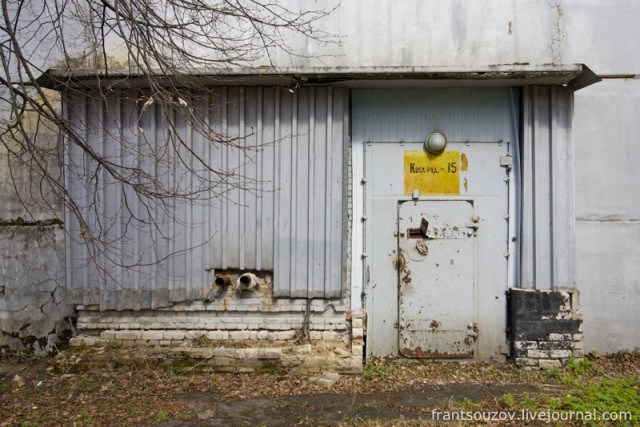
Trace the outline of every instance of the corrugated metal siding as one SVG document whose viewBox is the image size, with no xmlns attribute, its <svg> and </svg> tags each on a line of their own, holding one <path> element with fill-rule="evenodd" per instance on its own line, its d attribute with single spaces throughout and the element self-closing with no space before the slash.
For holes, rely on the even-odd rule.
<svg viewBox="0 0 640 427">
<path fill-rule="evenodd" d="M 573 94 L 571 89 L 560 87 L 534 87 L 523 88 L 522 187 L 522 231 L 521 252 L 522 256 L 521 283 L 523 287 L 541 289 L 572 288 L 574 284 L 574 221 L 573 198 L 573 144 L 571 135 Z"/>
<path fill-rule="evenodd" d="M 353 141 L 390 142 L 404 141 L 409 142 L 418 142 L 423 140 L 429 132 L 438 129 L 446 129 L 447 138 L 452 141 L 495 141 L 499 140 L 512 141 L 513 135 L 509 104 L 510 90 L 506 88 L 427 88 L 423 89 L 366 89 L 353 91 Z"/>
<path fill-rule="evenodd" d="M 293 92 L 282 88 L 219 88 L 217 95 L 197 101 L 213 127 L 229 137 L 236 137 L 241 149 L 211 142 L 176 115 L 172 122 L 183 139 L 215 169 L 233 171 L 236 175 L 222 179 L 216 191 L 218 197 L 209 203 L 177 204 L 169 200 L 169 216 L 160 218 L 161 210 L 153 210 L 160 222 L 157 230 L 131 220 L 120 212 L 127 206 L 143 221 L 149 218 L 144 201 L 137 199 L 130 189 L 123 189 L 73 144 L 66 144 L 66 179 L 70 194 L 84 205 L 78 207 L 86 213 L 94 206 L 99 213 L 96 219 L 104 233 L 103 238 L 116 240 L 111 262 L 102 254 L 92 254 L 81 238 L 81 227 L 71 214 L 67 213 L 67 289 L 72 302 L 78 304 L 99 304 L 102 309 L 138 309 L 159 307 L 173 302 L 206 298 L 211 292 L 211 269 L 274 270 L 274 296 L 287 297 L 340 297 L 342 293 L 344 203 L 343 199 L 345 131 L 347 121 L 348 91 L 334 88 L 300 88 Z M 106 102 L 94 102 L 90 96 L 67 97 L 67 112 L 89 144 L 100 153 L 118 162 L 143 165 L 151 172 L 157 167 L 152 159 L 167 137 L 165 118 L 153 104 L 144 111 L 129 97 L 115 95 Z M 166 168 L 156 171 L 176 187 L 194 185 L 177 158 L 170 158 Z M 150 265 L 133 268 L 118 267 L 118 263 L 129 264 L 133 259 Z M 135 142 L 135 152 L 127 152 L 126 140 Z M 237 188 L 233 180 L 245 181 L 244 190 Z M 176 157 L 176 153 L 166 152 L 164 156 Z"/>
</svg>

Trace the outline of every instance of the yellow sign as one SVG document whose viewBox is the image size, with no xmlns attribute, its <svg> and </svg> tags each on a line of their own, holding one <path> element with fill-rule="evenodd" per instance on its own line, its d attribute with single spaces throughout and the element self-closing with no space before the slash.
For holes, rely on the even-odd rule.
<svg viewBox="0 0 640 427">
<path fill-rule="evenodd" d="M 446 151 L 440 154 L 434 154 L 428 153 L 423 150 L 417 150 L 413 151 L 405 151 L 404 156 L 404 193 L 409 196 L 415 189 L 419 190 L 421 195 L 459 195 L 460 169 L 460 156 L 459 151 Z"/>
</svg>

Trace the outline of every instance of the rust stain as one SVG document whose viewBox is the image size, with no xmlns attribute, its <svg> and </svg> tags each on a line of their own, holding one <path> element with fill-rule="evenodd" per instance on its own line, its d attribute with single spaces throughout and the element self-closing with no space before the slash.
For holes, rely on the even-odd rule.
<svg viewBox="0 0 640 427">
<path fill-rule="evenodd" d="M 471 350 L 465 352 L 459 353 L 448 353 L 429 350 L 423 350 L 420 346 L 415 348 L 401 348 L 401 354 L 406 357 L 417 358 L 438 358 L 445 359 L 466 358 L 473 357 L 474 352 Z"/>
<path fill-rule="evenodd" d="M 400 280 L 405 284 L 411 283 L 412 279 L 410 275 L 411 271 L 407 269 L 407 264 L 401 251 L 396 261 L 396 267 L 398 271 L 400 276 Z"/>
<path fill-rule="evenodd" d="M 468 158 L 466 154 L 462 152 L 461 157 L 461 171 L 467 171 L 468 167 Z"/>
<path fill-rule="evenodd" d="M 464 344 L 467 346 L 471 346 L 472 345 L 472 341 L 470 337 L 466 337 L 464 340 Z"/>
<path fill-rule="evenodd" d="M 225 299 L 223 299 L 224 310 L 227 311 L 228 309 L 228 305 L 226 297 Z"/>
<path fill-rule="evenodd" d="M 467 178 L 464 178 L 463 183 L 464 188 L 465 192 L 468 192 L 468 182 Z"/>
<path fill-rule="evenodd" d="M 430 329 L 436 329 L 440 327 L 441 323 L 436 320 L 432 320 L 430 324 Z"/>
<path fill-rule="evenodd" d="M 405 271 L 405 275 L 402 278 L 403 283 L 407 284 L 411 282 L 412 280 L 412 278 L 410 276 L 410 271 L 406 270 L 408 271 Z"/>
<path fill-rule="evenodd" d="M 406 266 L 406 262 L 403 255 L 401 254 L 399 254 L 394 262 L 396 270 L 398 271 L 402 271 L 404 270 Z"/>
</svg>

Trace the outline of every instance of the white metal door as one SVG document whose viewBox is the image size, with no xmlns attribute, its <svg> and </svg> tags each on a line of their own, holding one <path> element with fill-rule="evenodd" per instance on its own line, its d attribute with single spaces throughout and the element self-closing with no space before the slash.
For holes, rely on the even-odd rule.
<svg viewBox="0 0 640 427">
<path fill-rule="evenodd" d="M 479 221 L 475 214 L 473 202 L 468 200 L 402 201 L 398 213 L 398 259 L 397 263 L 399 290 L 399 351 L 404 357 L 461 358 L 473 357 L 475 344 L 474 288 L 475 266 L 474 243 Z"/>
</svg>

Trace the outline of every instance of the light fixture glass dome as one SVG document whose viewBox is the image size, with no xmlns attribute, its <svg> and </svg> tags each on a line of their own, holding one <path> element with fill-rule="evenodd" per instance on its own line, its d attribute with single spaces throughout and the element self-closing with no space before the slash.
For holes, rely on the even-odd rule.
<svg viewBox="0 0 640 427">
<path fill-rule="evenodd" d="M 437 131 L 429 134 L 426 139 L 424 144 L 427 151 L 433 153 L 439 153 L 443 152 L 447 144 L 447 140 L 445 134 L 439 131 Z"/>
</svg>

